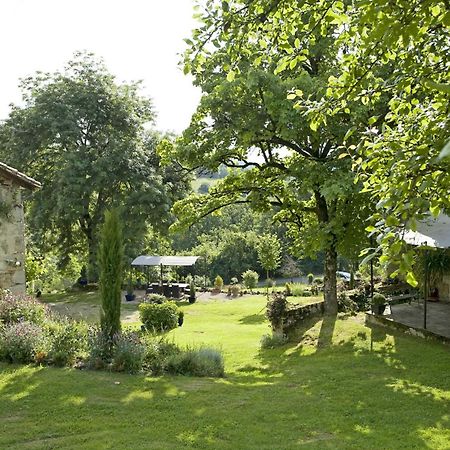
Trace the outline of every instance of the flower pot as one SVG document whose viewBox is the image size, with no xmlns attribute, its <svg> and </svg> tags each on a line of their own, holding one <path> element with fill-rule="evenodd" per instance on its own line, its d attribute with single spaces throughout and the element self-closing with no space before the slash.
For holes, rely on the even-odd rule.
<svg viewBox="0 0 450 450">
<path fill-rule="evenodd" d="M 195 303 L 196 299 L 195 295 L 194 297 L 189 297 L 189 303 L 191 304 Z"/>
<path fill-rule="evenodd" d="M 134 301 L 136 296 L 134 295 L 136 294 L 131 294 L 127 293 L 129 294 L 125 294 L 125 297 L 126 301 Z"/>
<path fill-rule="evenodd" d="M 385 310 L 386 305 L 384 304 L 375 304 L 377 305 L 372 305 L 372 312 L 377 315 L 383 315 L 383 314 Z"/>
</svg>

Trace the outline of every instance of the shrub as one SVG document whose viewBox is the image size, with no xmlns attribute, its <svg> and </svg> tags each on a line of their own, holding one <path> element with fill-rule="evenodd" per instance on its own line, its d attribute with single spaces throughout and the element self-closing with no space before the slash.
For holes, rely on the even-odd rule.
<svg viewBox="0 0 450 450">
<path fill-rule="evenodd" d="M 177 326 L 178 322 L 179 310 L 175 303 L 168 301 L 161 304 L 145 303 L 140 303 L 139 308 L 140 318 L 146 329 L 150 331 L 157 332 L 169 331 Z"/>
<path fill-rule="evenodd" d="M 238 284 L 234 284 L 230 286 L 230 291 L 232 296 L 235 297 L 239 296 L 241 291 L 241 286 Z"/>
<path fill-rule="evenodd" d="M 178 374 L 205 377 L 224 377 L 224 362 L 222 352 L 212 348 L 203 347 L 196 349 L 192 348 L 170 356 L 167 365 L 167 371 L 172 374 Z"/>
<path fill-rule="evenodd" d="M 282 335 L 278 334 L 269 335 L 271 334 L 267 334 L 262 336 L 260 343 L 261 348 L 266 349 L 271 349 L 285 345 L 287 342 L 287 338 L 285 335 L 281 334 Z"/>
<path fill-rule="evenodd" d="M 20 322 L 10 324 L 3 329 L 0 334 L 0 359 L 15 363 L 29 363 L 35 361 L 35 355 L 40 354 L 39 360 L 44 360 L 47 353 L 47 344 L 43 330 L 40 326 L 29 322 Z"/>
<path fill-rule="evenodd" d="M 309 282 L 307 283 L 312 284 L 314 279 L 314 274 L 310 273 L 307 275 L 308 281 Z"/>
<path fill-rule="evenodd" d="M 285 285 L 285 294 L 286 296 L 290 296 L 294 295 L 292 293 L 292 284 L 288 282 Z"/>
<path fill-rule="evenodd" d="M 191 281 L 189 288 L 189 298 L 195 301 L 196 295 L 196 287 L 194 281 Z"/>
<path fill-rule="evenodd" d="M 48 308 L 31 296 L 20 294 L 3 293 L 5 294 L 0 295 L 0 322 L 7 324 L 16 323 L 22 321 L 33 323 L 39 325 L 43 324 L 46 319 L 50 314 Z"/>
<path fill-rule="evenodd" d="M 238 283 L 239 281 L 237 277 L 232 277 L 230 281 L 230 284 L 233 285 Z"/>
<path fill-rule="evenodd" d="M 358 307 L 358 311 L 367 311 L 370 307 L 370 284 L 368 289 L 364 286 L 359 286 L 358 288 L 348 291 L 347 290 L 347 295 L 356 303 Z"/>
<path fill-rule="evenodd" d="M 167 298 L 162 295 L 158 294 L 147 294 L 144 301 L 146 303 L 152 303 L 161 304 L 167 301 Z"/>
<path fill-rule="evenodd" d="M 105 368 L 110 361 L 112 354 L 111 342 L 110 337 L 99 328 L 97 327 L 93 327 L 88 330 L 88 364 L 90 368 L 97 369 L 101 369 Z"/>
<path fill-rule="evenodd" d="M 304 290 L 303 286 L 301 284 L 295 283 L 296 284 L 292 284 L 291 287 L 292 295 L 297 296 L 303 296 L 305 291 Z"/>
<path fill-rule="evenodd" d="M 123 332 L 114 336 L 113 342 L 114 346 L 113 346 L 112 369 L 115 371 L 132 373 L 136 373 L 142 370 L 144 360 L 147 352 L 145 344 L 141 340 L 137 332 Z"/>
<path fill-rule="evenodd" d="M 306 290 L 302 292 L 301 296 L 304 297 L 312 297 L 313 295 L 314 294 L 310 291 L 309 291 Z"/>
<path fill-rule="evenodd" d="M 267 304 L 266 315 L 271 324 L 273 330 L 280 329 L 282 325 L 283 319 L 288 307 L 288 303 L 284 294 L 282 293 L 274 293 L 270 299 Z"/>
<path fill-rule="evenodd" d="M 223 287 L 224 282 L 223 281 L 222 277 L 219 275 L 217 275 L 214 281 L 214 288 L 218 290 L 221 290 Z"/>
<path fill-rule="evenodd" d="M 386 298 L 383 294 L 379 293 L 374 293 L 372 300 L 372 304 L 375 305 L 384 305 L 386 302 Z"/>
<path fill-rule="evenodd" d="M 266 282 L 268 288 L 273 287 L 276 285 L 276 281 L 270 278 L 268 278 L 267 277 Z"/>
<path fill-rule="evenodd" d="M 337 293 L 338 310 L 339 312 L 354 313 L 358 312 L 358 305 L 351 299 L 349 297 L 345 291 L 341 291 Z"/>
<path fill-rule="evenodd" d="M 87 329 L 84 324 L 66 319 L 61 319 L 63 320 L 55 321 L 48 325 L 48 331 L 50 342 L 50 347 L 48 357 L 51 363 L 59 366 L 72 365 L 75 361 L 77 357 L 87 350 L 87 343 L 86 339 L 87 335 Z"/>
<path fill-rule="evenodd" d="M 257 272 L 250 270 L 246 270 L 242 275 L 243 282 L 245 287 L 249 289 L 254 289 L 257 285 L 259 278 L 259 276 Z"/>
<path fill-rule="evenodd" d="M 157 376 L 167 372 L 168 359 L 173 356 L 178 354 L 181 351 L 176 344 L 169 342 L 164 338 L 156 338 L 150 334 L 143 337 L 145 343 L 146 351 L 144 359 L 144 368 L 149 371 L 152 375 Z"/>
</svg>

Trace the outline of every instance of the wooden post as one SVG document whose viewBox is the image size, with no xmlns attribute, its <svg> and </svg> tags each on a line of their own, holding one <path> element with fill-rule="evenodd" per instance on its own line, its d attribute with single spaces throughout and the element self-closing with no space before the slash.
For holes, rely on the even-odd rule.
<svg viewBox="0 0 450 450">
<path fill-rule="evenodd" d="M 371 304 L 373 304 L 374 286 L 374 274 L 373 259 L 374 259 L 373 256 L 370 260 L 370 290 Z M 372 248 L 372 250 L 374 245 L 373 238 L 372 236 L 370 239 L 371 242 L 370 243 Z"/>
<path fill-rule="evenodd" d="M 429 290 L 428 283 L 428 275 L 429 277 L 428 270 L 428 251 L 429 250 L 425 249 L 425 258 L 424 256 L 425 267 L 424 274 L 425 272 L 424 279 L 424 309 L 423 328 L 426 329 L 427 327 L 427 306 L 428 288 Z"/>
</svg>

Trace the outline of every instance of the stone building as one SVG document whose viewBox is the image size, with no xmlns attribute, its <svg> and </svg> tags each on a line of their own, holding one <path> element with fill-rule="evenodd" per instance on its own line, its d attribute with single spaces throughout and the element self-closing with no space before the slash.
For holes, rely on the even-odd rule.
<svg viewBox="0 0 450 450">
<path fill-rule="evenodd" d="M 24 213 L 21 192 L 21 188 L 36 189 L 40 187 L 40 183 L 11 167 L 5 164 L 0 162 L 0 289 L 8 289 L 14 292 L 25 292 L 26 285 L 24 261 L 25 257 L 24 220 Z"/>
</svg>

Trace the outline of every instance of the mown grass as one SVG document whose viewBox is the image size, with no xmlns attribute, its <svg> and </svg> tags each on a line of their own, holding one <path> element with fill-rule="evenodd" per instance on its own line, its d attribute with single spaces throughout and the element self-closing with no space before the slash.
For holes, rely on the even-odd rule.
<svg viewBox="0 0 450 450">
<path fill-rule="evenodd" d="M 90 323 L 95 323 L 99 321 L 101 300 L 98 291 L 81 291 L 77 292 L 69 293 L 45 294 L 40 300 L 49 305 L 52 310 L 76 320 L 84 320 Z M 137 306 L 134 304 L 129 304 L 123 303 L 121 306 L 121 319 L 125 322 L 134 322 L 138 321 Z"/>
<path fill-rule="evenodd" d="M 169 338 L 181 344 L 207 344 L 222 348 L 225 355 L 227 376 L 223 379 L 204 379 L 185 377 L 169 377 L 155 378 L 91 371 L 0 365 L 0 420 L 2 425 L 0 448 L 167 449 L 194 448 L 217 449 L 446 449 L 450 448 L 450 353 L 448 347 L 376 328 L 372 329 L 364 325 L 362 316 L 309 321 L 299 330 L 294 342 L 277 349 L 259 350 L 259 339 L 270 330 L 263 316 L 264 298 L 254 297 L 231 300 L 215 300 L 182 305 L 185 312 L 185 324 L 171 333 Z"/>
</svg>

